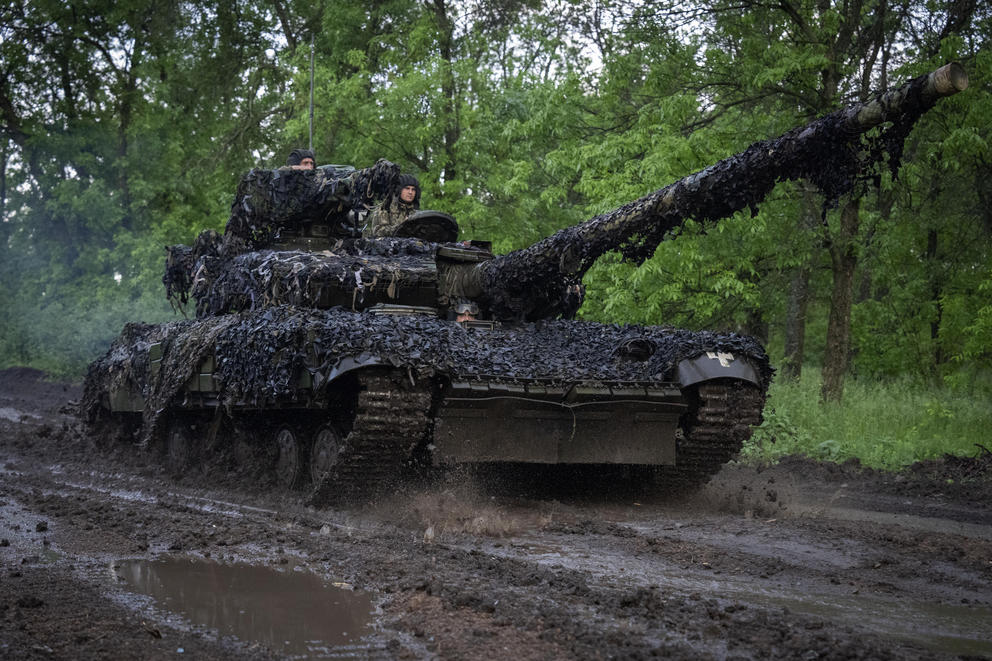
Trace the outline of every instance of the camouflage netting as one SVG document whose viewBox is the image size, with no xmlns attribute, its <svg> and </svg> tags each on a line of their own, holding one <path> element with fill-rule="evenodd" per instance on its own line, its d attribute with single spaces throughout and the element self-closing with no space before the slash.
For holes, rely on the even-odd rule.
<svg viewBox="0 0 992 661">
<path fill-rule="evenodd" d="M 376 288 L 384 290 L 390 300 L 399 300 L 405 290 L 412 288 L 437 288 L 437 273 L 433 263 L 436 245 L 415 239 L 383 238 L 379 239 L 340 240 L 321 252 L 263 250 L 247 253 L 230 260 L 206 259 L 201 262 L 199 278 L 195 278 L 192 293 L 197 302 L 197 316 L 202 317 L 283 304 L 314 308 L 333 294 L 338 299 L 344 299 L 352 309 L 365 308 L 367 293 Z"/>
<path fill-rule="evenodd" d="M 369 315 L 336 309 L 322 311 L 276 306 L 256 311 L 160 326 L 130 325 L 107 354 L 91 367 L 83 407 L 94 415 L 98 408 L 97 394 L 122 386 L 144 383 L 146 434 L 150 434 L 163 410 L 181 393 L 183 387 L 205 356 L 215 354 L 221 402 L 227 406 L 284 403 L 302 395 L 295 387 L 296 377 L 304 370 L 310 372 L 316 389 L 335 376 L 342 360 L 359 356 L 374 357 L 378 364 L 408 368 L 421 375 L 439 373 L 456 378 L 483 377 L 496 380 L 537 379 L 555 383 L 641 381 L 659 382 L 673 379 L 673 369 L 680 360 L 713 350 L 749 356 L 758 368 L 766 388 L 773 372 L 762 346 L 747 336 L 647 327 L 621 326 L 580 322 L 548 321 L 511 329 L 484 330 L 469 329 L 428 316 Z M 160 379 L 145 381 L 147 352 L 133 350 L 165 339 Z M 644 360 L 633 359 L 621 348 L 635 340 L 655 350 Z"/>
<path fill-rule="evenodd" d="M 175 308 L 183 310 L 191 295 L 197 299 L 197 315 L 220 314 L 256 305 L 258 301 L 308 304 L 307 287 L 314 291 L 336 279 L 341 287 L 354 280 L 355 296 L 360 297 L 363 284 L 344 272 L 359 270 L 364 265 L 350 257 L 365 255 L 390 257 L 394 263 L 381 265 L 381 269 L 393 273 L 397 267 L 415 266 L 412 260 L 402 258 L 407 255 L 432 255 L 431 248 L 412 249 L 391 244 L 378 249 L 359 240 L 354 250 L 339 242 L 323 255 L 344 260 L 335 266 L 318 264 L 308 259 L 292 265 L 291 251 L 282 251 L 282 257 L 276 260 L 270 255 L 238 261 L 240 257 L 276 243 L 281 232 L 298 230 L 303 221 L 318 221 L 347 230 L 348 211 L 366 209 L 388 192 L 400 175 L 400 167 L 383 159 L 370 167 L 359 170 L 342 166 L 325 166 L 312 170 L 250 170 L 240 180 L 223 237 L 212 230 L 206 230 L 198 236 L 193 246 L 177 245 L 166 248 L 168 254 L 163 279 L 167 297 Z M 366 285 L 374 279 L 374 266 L 366 269 Z M 248 269 L 254 272 L 231 276 L 236 269 Z M 413 280 L 421 279 L 423 274 L 411 273 Z M 219 278 L 223 280 L 216 288 L 212 284 Z M 286 277 L 286 282 L 277 282 L 278 277 Z"/>
<path fill-rule="evenodd" d="M 90 419 L 96 418 L 102 404 L 102 397 L 110 393 L 112 389 L 135 393 L 141 393 L 149 379 L 147 355 L 150 345 L 159 341 L 167 331 L 167 326 L 139 323 L 128 323 L 103 357 L 89 365 L 84 383 L 84 391 L 80 407 Z M 144 359 L 136 360 L 135 356 L 142 356 Z"/>
<path fill-rule="evenodd" d="M 350 168 L 329 166 L 308 170 L 277 169 L 273 170 L 254 169 L 245 174 L 239 183 L 224 234 L 223 255 L 232 256 L 268 245 L 281 229 L 291 226 L 300 219 L 317 220 L 334 224 L 344 222 L 349 210 L 367 208 L 387 194 L 400 174 L 400 167 L 388 161 L 380 160 L 373 166 L 356 171 Z"/>
<path fill-rule="evenodd" d="M 205 325 L 191 321 L 160 325 L 135 323 L 127 324 L 106 355 L 89 366 L 80 408 L 87 419 L 96 421 L 104 408 L 103 396 L 116 392 L 141 393 L 146 403 L 143 413 L 143 442 L 147 442 L 157 428 L 158 421 L 166 411 L 165 407 L 199 367 L 202 358 L 211 354 L 218 336 L 238 319 L 233 315 L 215 319 L 213 324 Z M 158 377 L 152 377 L 149 359 L 149 346 L 162 342 L 164 351 L 171 352 L 162 360 Z"/>
<path fill-rule="evenodd" d="M 502 256 L 485 265 L 480 280 L 494 314 L 500 318 L 539 319 L 550 304 L 554 310 L 569 288 L 605 253 L 618 250 L 625 259 L 639 264 L 651 256 L 660 242 L 669 237 L 687 218 L 702 222 L 723 219 L 749 207 L 754 215 L 758 206 L 779 181 L 805 179 L 815 184 L 825 196 L 825 210 L 862 183 L 878 182 L 879 170 L 887 158 L 894 176 L 899 166 L 904 140 L 919 117 L 932 107 L 941 93 L 933 92 L 930 76 L 922 76 L 872 102 L 841 110 L 774 139 L 755 143 L 742 152 L 635 201 L 576 226 L 564 229 L 530 247 Z M 877 135 L 868 137 L 863 133 L 882 120 L 890 124 Z"/>
<path fill-rule="evenodd" d="M 223 243 L 223 238 L 216 231 L 207 229 L 201 232 L 192 246 L 178 245 L 166 247 L 167 255 L 166 266 L 162 281 L 166 288 L 166 294 L 173 307 L 182 310 L 197 279 L 202 282 L 207 271 L 208 264 L 216 263 Z"/>
</svg>

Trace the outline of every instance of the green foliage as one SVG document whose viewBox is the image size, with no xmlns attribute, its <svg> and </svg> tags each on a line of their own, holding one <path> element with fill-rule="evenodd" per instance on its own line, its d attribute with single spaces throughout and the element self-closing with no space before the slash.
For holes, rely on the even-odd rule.
<svg viewBox="0 0 992 661">
<path fill-rule="evenodd" d="M 0 328 L 0 364 L 31 364 L 61 375 L 81 375 L 87 363 L 104 349 L 126 320 L 160 321 L 168 317 L 160 282 L 165 243 L 188 242 L 205 226 L 223 228 L 236 176 L 254 161 L 248 146 L 265 150 L 268 139 L 267 119 L 281 103 L 281 73 L 258 55 L 271 45 L 266 8 L 251 6 L 155 3 L 134 0 L 121 3 L 87 3 L 71 6 L 58 3 L 15 3 L 0 10 L 0 47 L 4 83 L 0 87 L 0 116 L 5 136 L 2 167 L 2 261 L 4 323 Z"/>
<path fill-rule="evenodd" d="M 992 302 L 992 268 L 988 268 L 977 288 L 978 294 L 978 302 L 967 307 L 973 309 L 977 308 L 971 317 L 972 323 L 965 325 L 963 331 L 964 339 L 955 359 L 959 361 L 980 361 L 987 363 L 992 352 Z M 961 316 L 967 318 L 966 314 Z"/>
<path fill-rule="evenodd" d="M 785 455 L 799 454 L 818 459 L 840 462 L 854 457 L 870 467 L 896 469 L 914 462 L 938 457 L 944 454 L 965 455 L 976 453 L 976 444 L 987 445 L 987 431 L 992 420 L 992 387 L 968 394 L 948 388 L 929 387 L 905 378 L 889 381 L 855 380 L 846 386 L 843 400 L 838 403 L 823 403 L 819 396 L 819 375 L 816 370 L 805 370 L 799 383 L 774 383 L 771 388 L 763 422 L 743 449 L 742 458 L 752 461 L 773 461 Z"/>
<path fill-rule="evenodd" d="M 59 377 L 80 378 L 88 364 L 106 350 L 111 339 L 130 321 L 162 322 L 172 319 L 173 315 L 158 287 L 148 288 L 146 283 L 136 282 L 122 276 L 119 282 L 112 277 L 80 279 L 69 285 L 55 280 L 49 283 L 24 284 L 21 288 L 4 292 L 0 301 L 5 310 L 4 321 L 0 326 L 0 368 L 21 365 L 32 365 Z"/>
<path fill-rule="evenodd" d="M 896 185 L 885 179 L 879 200 L 888 201 L 890 212 L 877 217 L 870 229 L 872 239 L 865 252 L 862 279 L 863 300 L 855 305 L 853 331 L 856 356 L 854 365 L 859 374 L 891 378 L 904 373 L 933 382 L 963 382 L 976 366 L 980 370 L 990 365 L 987 296 L 982 293 L 989 277 L 992 260 L 992 220 L 985 201 L 989 199 L 989 145 L 986 137 L 992 129 L 992 95 L 979 82 L 992 74 L 989 55 L 983 50 L 971 56 L 959 41 L 956 56 L 964 61 L 974 84 L 964 93 L 944 100 L 916 126 L 907 145 L 908 154 Z M 914 65 L 913 74 L 938 63 L 938 59 Z"/>
</svg>

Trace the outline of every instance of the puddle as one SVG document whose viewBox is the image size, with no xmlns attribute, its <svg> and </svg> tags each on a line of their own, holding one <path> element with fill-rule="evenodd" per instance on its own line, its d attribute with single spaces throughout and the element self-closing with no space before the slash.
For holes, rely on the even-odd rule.
<svg viewBox="0 0 992 661">
<path fill-rule="evenodd" d="M 294 571 L 282 571 L 250 565 L 230 565 L 184 558 L 167 558 L 151 561 L 146 560 L 124 561 L 115 568 L 115 573 L 135 591 L 151 596 L 161 608 L 182 615 L 193 623 L 217 630 L 222 635 L 232 635 L 242 640 L 261 643 L 276 653 L 295 658 L 347 657 L 350 649 L 359 657 L 367 648 L 359 642 L 362 637 L 371 633 L 371 599 L 369 595 L 332 585 L 309 573 Z"/>
</svg>

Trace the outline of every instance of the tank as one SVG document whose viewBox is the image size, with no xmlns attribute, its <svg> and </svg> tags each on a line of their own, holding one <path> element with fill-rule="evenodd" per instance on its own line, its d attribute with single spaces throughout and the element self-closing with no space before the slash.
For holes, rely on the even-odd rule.
<svg viewBox="0 0 992 661">
<path fill-rule="evenodd" d="M 398 180 L 399 168 L 385 159 L 365 169 L 329 165 L 313 170 L 251 170 L 240 181 L 225 232 L 203 231 L 191 246 L 170 246 L 163 281 L 176 307 L 195 310 L 194 318 L 158 325 L 129 323 L 107 352 L 89 367 L 81 406 L 93 425 L 111 425 L 124 439 L 154 453 L 176 474 L 202 463 L 225 468 L 221 455 L 249 465 L 264 464 L 277 484 L 300 491 L 311 505 L 373 497 L 394 485 L 411 466 L 470 466 L 481 472 L 503 466 L 535 466 L 579 476 L 622 479 L 677 491 L 693 490 L 735 456 L 761 419 L 773 369 L 761 344 L 753 337 L 727 332 L 692 331 L 660 326 L 615 325 L 573 320 L 583 301 L 582 275 L 605 253 L 618 250 L 627 260 L 643 261 L 687 219 L 714 222 L 760 203 L 779 180 L 806 178 L 834 202 L 875 169 L 887 151 L 889 166 L 897 168 L 903 141 L 916 120 L 942 97 L 967 88 L 967 75 L 952 63 L 861 104 L 856 104 L 764 142 L 612 211 L 560 231 L 525 249 L 497 256 L 486 241 L 461 239 L 455 218 L 437 210 L 414 213 L 390 237 L 363 237 L 363 213 Z"/>
</svg>

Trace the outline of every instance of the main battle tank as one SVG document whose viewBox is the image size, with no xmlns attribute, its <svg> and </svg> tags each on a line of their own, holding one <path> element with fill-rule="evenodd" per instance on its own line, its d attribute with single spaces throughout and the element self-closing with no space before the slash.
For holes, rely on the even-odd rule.
<svg viewBox="0 0 992 661">
<path fill-rule="evenodd" d="M 385 160 L 363 170 L 331 165 L 313 170 L 253 170 L 241 179 L 224 235 L 205 230 L 191 246 L 169 247 L 164 280 L 169 298 L 182 307 L 194 301 L 196 318 L 160 325 L 128 324 L 106 354 L 89 367 L 82 407 L 94 423 L 113 422 L 136 443 L 160 454 L 172 471 L 182 472 L 225 451 L 245 462 L 268 462 L 278 483 L 305 491 L 312 504 L 373 495 L 389 485 L 410 465 L 538 464 L 586 475 L 616 475 L 681 490 L 701 484 L 736 454 L 759 422 L 773 370 L 757 340 L 733 333 L 699 332 L 656 326 L 622 326 L 571 320 L 583 300 L 582 275 L 604 253 L 617 250 L 630 260 L 642 260 L 687 219 L 712 222 L 759 203 L 779 180 L 806 178 L 834 201 L 875 170 L 885 151 L 896 168 L 903 142 L 916 119 L 940 98 L 966 88 L 967 76 L 953 63 L 860 105 L 851 106 L 749 149 L 613 211 L 561 231 L 523 250 L 496 257 L 486 242 L 459 239 L 456 220 L 440 211 L 414 213 L 392 237 L 362 237 L 362 212 L 394 184 L 400 169 Z M 870 139 L 864 133 L 884 123 L 886 128 Z"/>
</svg>

